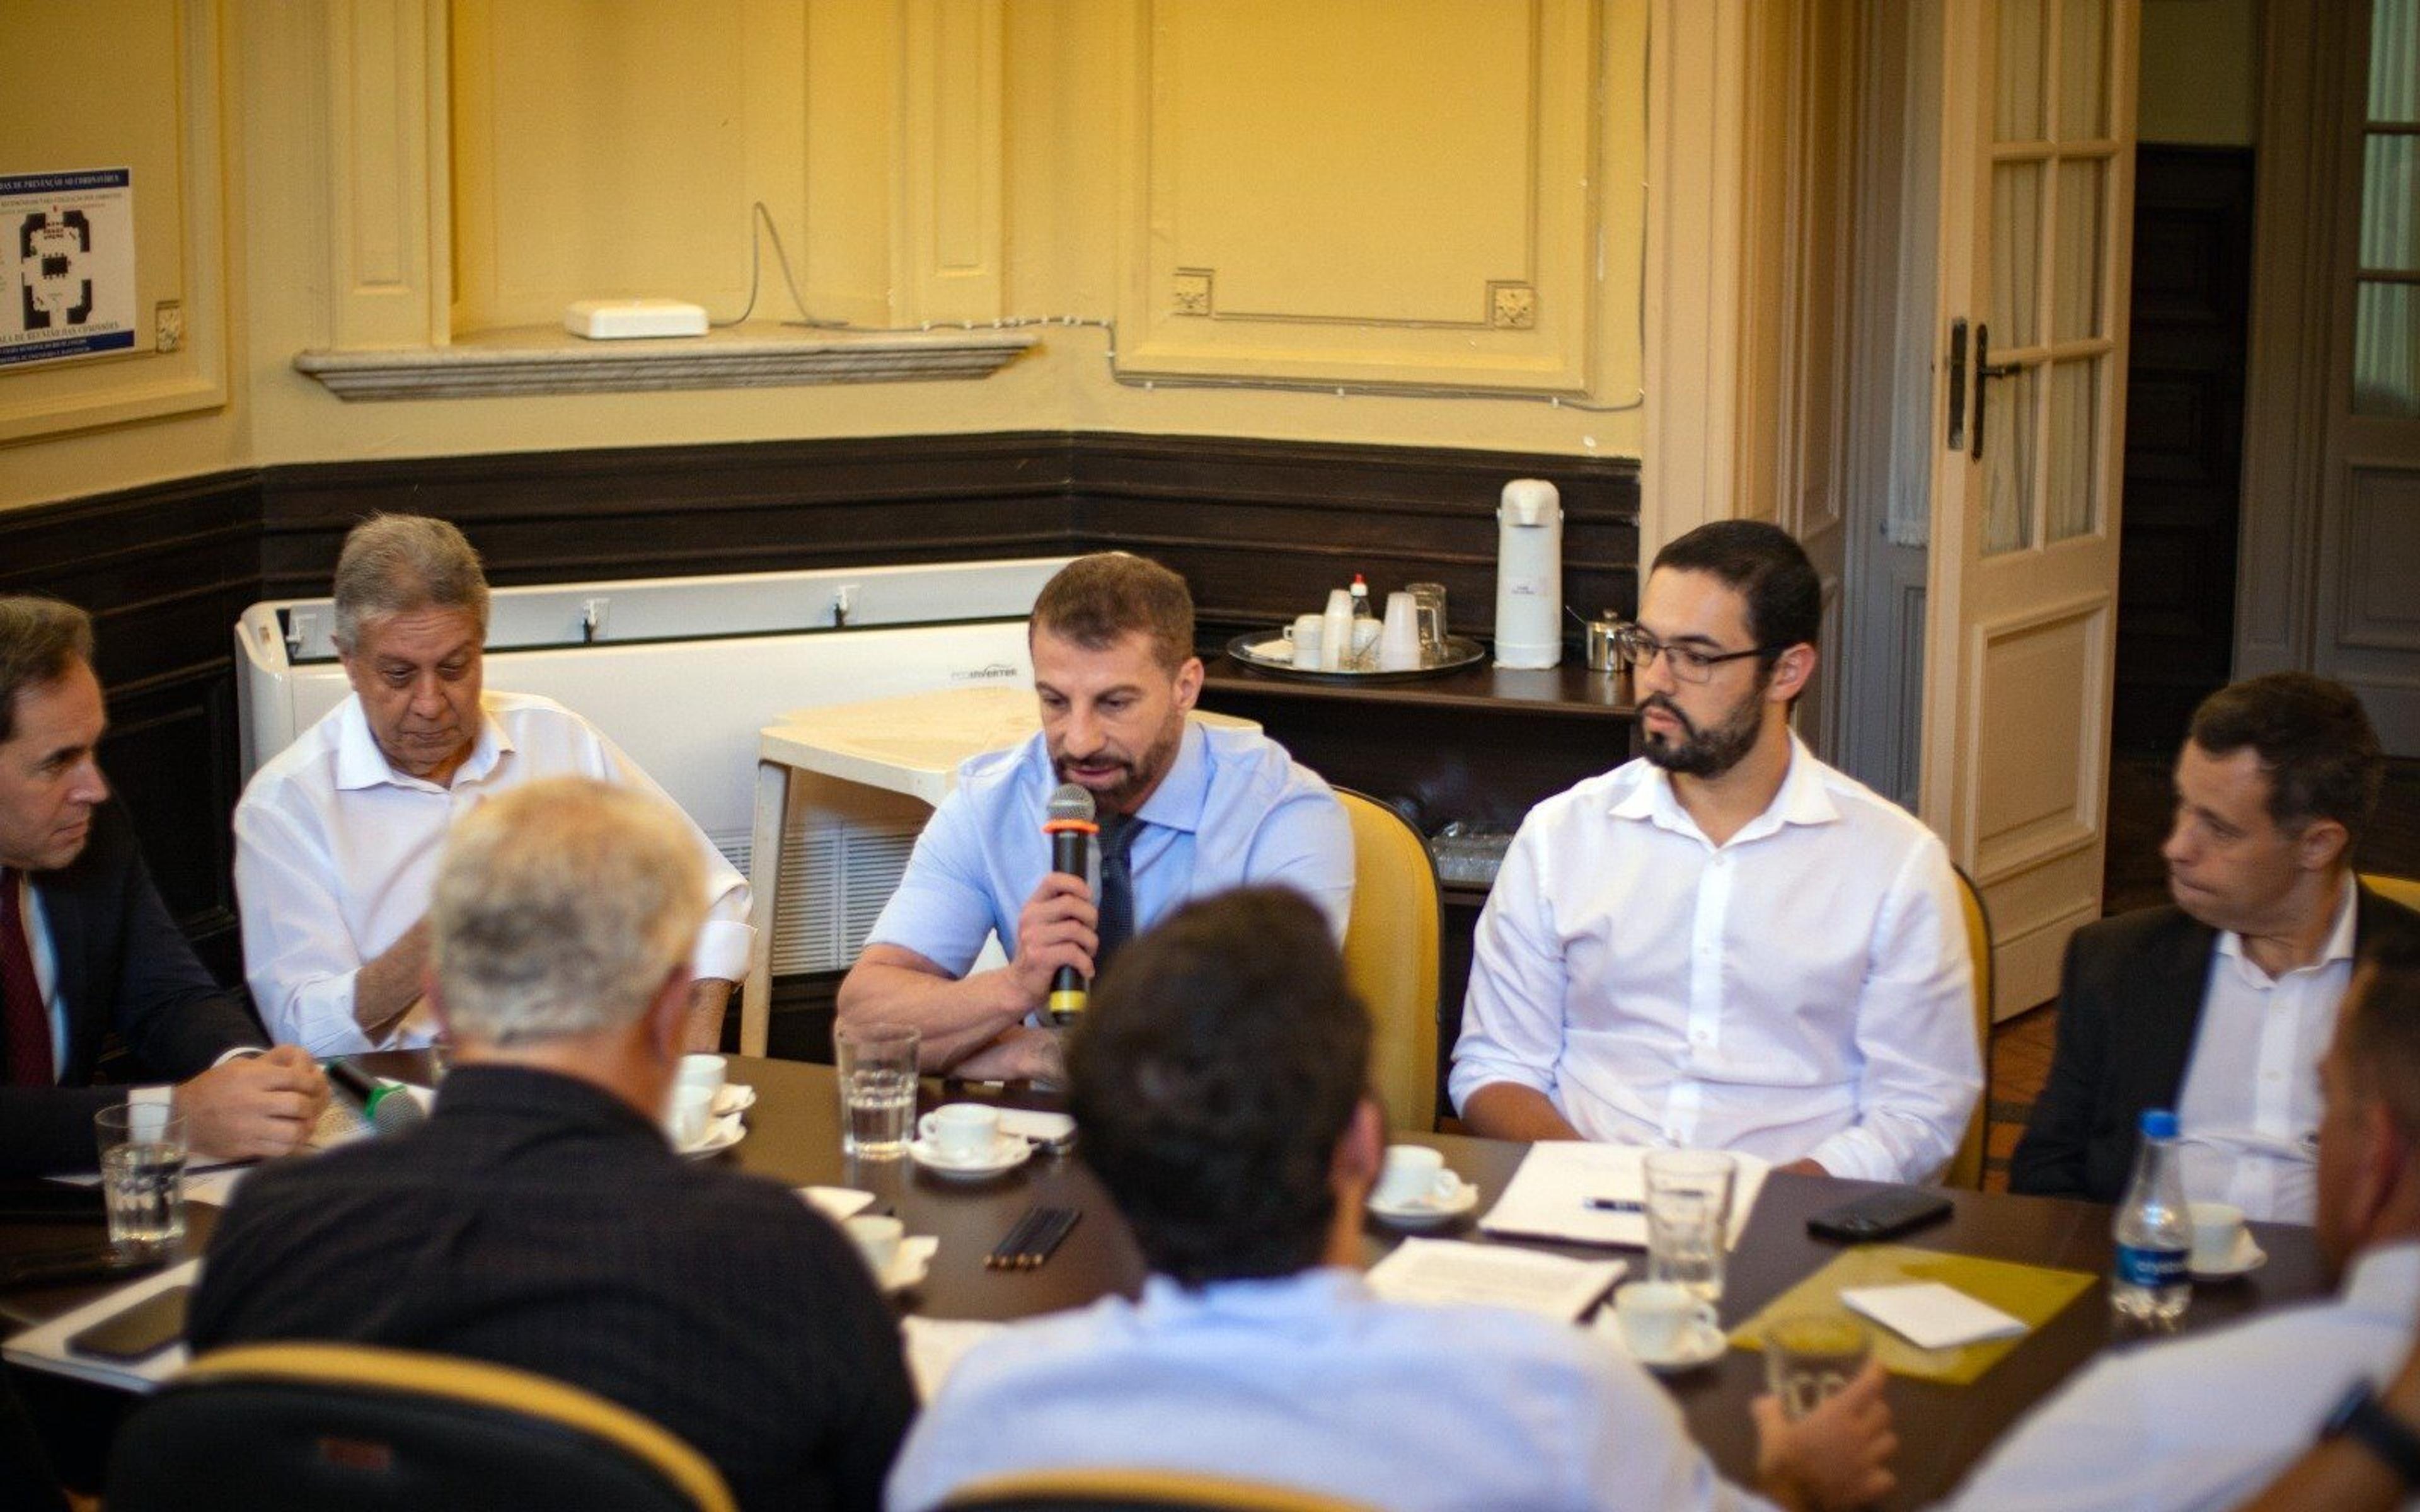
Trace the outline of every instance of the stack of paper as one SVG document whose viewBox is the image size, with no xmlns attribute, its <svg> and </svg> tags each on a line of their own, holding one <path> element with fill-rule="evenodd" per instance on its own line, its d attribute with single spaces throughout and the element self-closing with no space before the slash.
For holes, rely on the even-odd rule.
<svg viewBox="0 0 2420 1512">
<path fill-rule="evenodd" d="M 938 1319 L 910 1315 L 902 1319 L 905 1352 L 914 1388 L 920 1401 L 931 1401 L 949 1374 L 970 1350 L 1008 1326 L 996 1321 Z"/>
<path fill-rule="evenodd" d="M 1426 1304 L 1478 1304 L 1509 1307 L 1568 1321 L 1575 1319 L 1607 1293 L 1627 1270 L 1621 1260 L 1587 1261 L 1508 1246 L 1415 1238 L 1407 1240 L 1368 1272 L 1365 1279 L 1378 1296 L 1392 1301 Z"/>
<path fill-rule="evenodd" d="M 1499 1200 L 1479 1223 L 1482 1230 L 1494 1234 L 1643 1248 L 1647 1242 L 1644 1199 L 1643 1148 L 1566 1141 L 1533 1144 Z M 1736 1247 L 1770 1165 L 1755 1157 L 1734 1153 L 1735 1170 L 1727 1243 Z M 1591 1201 L 1629 1205 L 1620 1208 L 1591 1207 Z"/>
<path fill-rule="evenodd" d="M 854 1189 L 825 1185 L 807 1185 L 795 1188 L 797 1195 L 837 1224 L 872 1205 L 876 1199 L 873 1194 Z"/>
<path fill-rule="evenodd" d="M 1844 1288 L 1839 1294 L 1842 1304 L 1896 1332 L 1922 1349 L 1938 1350 L 2024 1335 L 2026 1322 L 1940 1282 L 1919 1283 Z"/>
</svg>

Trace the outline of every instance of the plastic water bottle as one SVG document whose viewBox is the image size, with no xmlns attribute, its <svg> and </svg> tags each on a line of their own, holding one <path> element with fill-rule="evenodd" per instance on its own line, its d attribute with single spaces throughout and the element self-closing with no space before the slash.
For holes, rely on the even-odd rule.
<svg viewBox="0 0 2420 1512">
<path fill-rule="evenodd" d="M 2141 1137 L 2133 1174 L 2115 1218 L 2116 1257 L 2111 1287 L 2112 1306 L 2122 1319 L 2164 1329 L 2173 1327 L 2187 1308 L 2191 1293 L 2187 1264 L 2192 1236 L 2177 1148 L 2178 1122 L 2173 1111 L 2149 1110 L 2141 1116 Z"/>
</svg>

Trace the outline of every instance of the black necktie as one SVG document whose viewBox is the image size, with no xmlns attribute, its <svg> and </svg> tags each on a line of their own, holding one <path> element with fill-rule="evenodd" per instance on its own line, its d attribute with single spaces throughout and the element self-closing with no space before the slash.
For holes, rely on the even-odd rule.
<svg viewBox="0 0 2420 1512">
<path fill-rule="evenodd" d="M 48 1014 L 33 967 L 30 944 L 22 918 L 20 876 L 15 870 L 0 869 L 0 1049 L 5 1049 L 8 1085 L 23 1087 L 54 1085 L 54 1053 Z"/>
<path fill-rule="evenodd" d="M 1101 896 L 1099 905 L 1098 949 L 1095 958 L 1095 975 L 1106 967 L 1115 952 L 1131 935 L 1135 927 L 1130 851 L 1137 832 L 1142 827 L 1142 822 L 1130 815 L 1111 815 L 1101 824 L 1099 839 Z"/>
</svg>

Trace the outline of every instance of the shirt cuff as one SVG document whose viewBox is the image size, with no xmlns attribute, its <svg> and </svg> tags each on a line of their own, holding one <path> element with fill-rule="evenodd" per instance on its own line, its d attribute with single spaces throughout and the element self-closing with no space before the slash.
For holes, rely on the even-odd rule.
<svg viewBox="0 0 2420 1512">
<path fill-rule="evenodd" d="M 132 1087 L 129 1088 L 127 1101 L 130 1105 L 167 1105 L 172 1103 L 175 1088 L 172 1085 L 163 1084 L 159 1085 Z"/>
<path fill-rule="evenodd" d="M 690 961 L 692 977 L 738 982 L 746 979 L 755 930 L 747 923 L 728 920 L 709 919 L 702 925 Z"/>
<path fill-rule="evenodd" d="M 216 1069 L 236 1060 L 255 1057 L 266 1053 L 258 1046 L 238 1046 L 224 1052 L 214 1059 L 209 1069 Z"/>
</svg>

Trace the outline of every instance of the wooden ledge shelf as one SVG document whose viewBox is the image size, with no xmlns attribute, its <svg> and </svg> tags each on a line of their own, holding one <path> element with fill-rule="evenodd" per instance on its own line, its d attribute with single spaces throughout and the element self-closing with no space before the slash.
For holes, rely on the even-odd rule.
<svg viewBox="0 0 2420 1512">
<path fill-rule="evenodd" d="M 1484 663 L 1436 678 L 1404 682 L 1363 684 L 1293 679 L 1245 666 L 1223 653 L 1205 652 L 1205 694 L 1302 701 L 1307 703 L 1385 704 L 1476 714 L 1497 713 L 1595 719 L 1629 719 L 1636 709 L 1619 697 L 1615 675 L 1589 671 L 1575 656 L 1554 669 L 1508 670 Z"/>
<path fill-rule="evenodd" d="M 716 331 L 695 337 L 591 341 L 551 327 L 528 327 L 480 332 L 446 346 L 378 350 L 318 349 L 298 353 L 292 364 L 347 402 L 785 386 L 852 382 L 957 380 L 986 378 L 1040 340 L 1037 332 L 1019 330 L 943 331 L 882 333 L 790 330 L 768 324 Z"/>
</svg>

